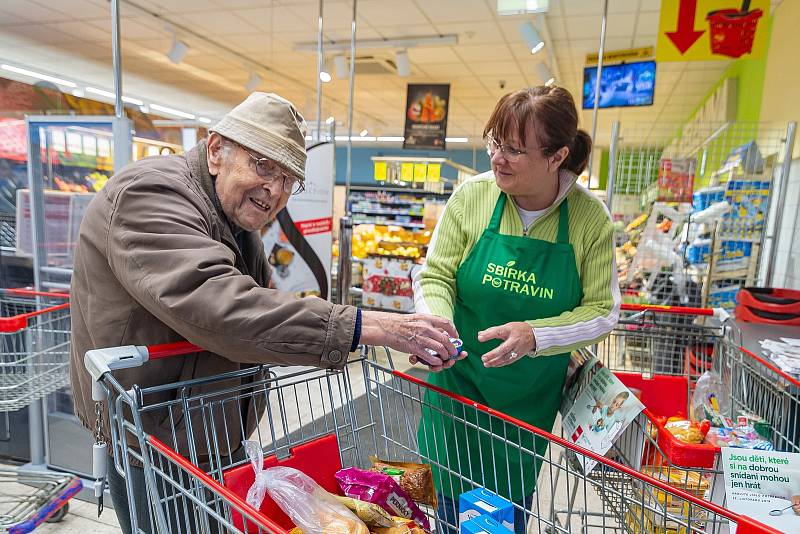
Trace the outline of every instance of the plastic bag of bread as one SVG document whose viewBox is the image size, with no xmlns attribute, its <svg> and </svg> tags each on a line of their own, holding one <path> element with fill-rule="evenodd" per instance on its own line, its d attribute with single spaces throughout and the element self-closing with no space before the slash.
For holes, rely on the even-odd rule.
<svg viewBox="0 0 800 534">
<path fill-rule="evenodd" d="M 374 456 L 370 458 L 373 471 L 381 472 L 393 477 L 415 502 L 437 507 L 437 497 L 430 465 L 407 462 L 397 462 L 382 460 Z"/>
<path fill-rule="evenodd" d="M 287 467 L 274 467 L 263 471 L 262 479 L 270 496 L 283 511 L 304 534 L 369 534 L 369 530 L 364 523 L 334 497 L 305 474 L 295 469 Z"/>
<path fill-rule="evenodd" d="M 394 516 L 396 517 L 392 517 L 393 525 L 389 527 L 380 527 L 372 529 L 373 534 L 427 534 L 427 531 L 422 528 L 413 520 Z"/>
<path fill-rule="evenodd" d="M 335 496 L 336 499 L 343 504 L 350 510 L 354 512 L 368 527 L 391 527 L 394 523 L 392 517 L 382 508 L 379 505 L 343 496 Z"/>
</svg>

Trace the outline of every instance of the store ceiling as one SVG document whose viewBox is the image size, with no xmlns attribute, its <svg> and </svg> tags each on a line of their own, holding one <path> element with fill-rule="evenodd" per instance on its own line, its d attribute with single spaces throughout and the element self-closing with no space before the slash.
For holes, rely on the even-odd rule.
<svg viewBox="0 0 800 534">
<path fill-rule="evenodd" d="M 601 0 L 550 0 L 550 9 L 544 18 L 546 50 L 531 57 L 518 30 L 525 17 L 501 17 L 496 14 L 496 0 L 358 0 L 358 39 L 391 39 L 412 36 L 457 34 L 458 45 L 409 47 L 412 75 L 404 79 L 395 73 L 358 76 L 356 80 L 353 132 L 367 129 L 371 135 L 402 135 L 406 83 L 447 82 L 452 84 L 448 136 L 463 136 L 478 141 L 484 124 L 498 98 L 509 90 L 542 83 L 535 70 L 538 61 L 548 61 L 560 84 L 571 90 L 579 102 L 585 54 L 598 51 L 602 4 Z M 310 121 L 316 118 L 316 53 L 294 51 L 296 43 L 316 41 L 318 2 L 314 0 L 122 0 L 122 41 L 125 94 L 215 118 L 248 95 L 244 86 L 254 69 L 263 80 L 257 89 L 276 92 L 295 102 Z M 0 59 L 112 90 L 110 3 L 106 0 L 4 0 L 0 5 Z M 598 125 L 598 143 L 607 145 L 612 121 L 665 124 L 685 120 L 728 65 L 727 61 L 659 64 L 653 107 L 601 110 Z M 608 50 L 656 45 L 660 0 L 610 0 L 606 46 Z M 350 39 L 351 0 L 324 0 L 324 36 L 330 42 Z M 333 114 L 345 128 L 347 119 L 348 82 L 334 77 L 333 82 L 323 85 L 323 118 Z M 165 57 L 172 44 L 168 26 L 190 29 L 194 34 L 177 33 L 190 47 L 187 55 L 178 66 Z M 357 53 L 393 60 L 395 49 L 359 49 Z M 591 130 L 592 112 L 582 112 L 582 127 Z"/>
</svg>

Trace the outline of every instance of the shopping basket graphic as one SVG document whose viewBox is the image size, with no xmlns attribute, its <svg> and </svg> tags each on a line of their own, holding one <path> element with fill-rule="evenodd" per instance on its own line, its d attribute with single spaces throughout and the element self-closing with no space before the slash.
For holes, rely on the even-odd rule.
<svg viewBox="0 0 800 534">
<path fill-rule="evenodd" d="M 506 458 L 535 456 L 537 467 L 530 472 L 507 469 L 506 480 L 498 480 L 498 471 L 458 472 L 456 460 L 441 454 L 434 467 L 459 483 L 458 492 L 493 484 L 501 494 L 516 478 L 523 482 L 531 478 L 539 482 L 530 508 L 524 510 L 530 532 L 712 533 L 731 524 L 738 525 L 738 534 L 773 533 L 777 531 L 609 459 L 577 447 L 563 439 L 378 362 L 379 351 L 363 349 L 362 354 L 339 371 L 299 368 L 257 367 L 223 375 L 149 388 L 120 383 L 113 374 L 114 366 L 146 365 L 152 351 L 145 347 L 121 347 L 87 352 L 86 364 L 106 401 L 110 414 L 114 466 L 129 482 L 137 465 L 143 466 L 149 511 L 148 517 L 134 519 L 135 532 L 151 532 L 151 521 L 163 532 L 286 532 L 287 523 L 278 515 L 258 512 L 246 503 L 236 474 L 243 468 L 253 470 L 240 451 L 243 439 L 258 441 L 268 462 L 294 462 L 323 484 L 330 474 L 323 469 L 340 466 L 368 467 L 371 454 L 390 460 L 432 463 L 420 453 L 416 432 L 422 412 L 441 405 L 425 400 L 436 395 L 451 401 L 454 409 L 437 413 L 450 424 L 476 429 L 490 438 L 493 447 L 507 447 Z M 260 423 L 250 436 L 231 433 L 222 415 L 230 404 L 245 411 L 263 411 Z M 144 414 L 155 414 L 171 426 L 171 438 L 165 442 L 152 437 L 141 425 Z M 589 457 L 600 463 L 589 477 L 566 459 L 565 451 L 578 458 Z M 458 526 L 447 522 L 431 507 L 421 506 L 439 532 L 455 532 Z M 550 446 L 544 455 L 514 443 L 537 443 L 543 440 Z M 461 451 L 465 455 L 486 455 L 493 449 L 478 447 Z M 671 505 L 680 500 L 681 508 Z M 172 400 L 164 400 L 167 391 Z"/>
<path fill-rule="evenodd" d="M 0 412 L 9 412 L 30 406 L 29 413 L 41 412 L 40 399 L 68 384 L 69 346 L 70 324 L 68 294 L 38 292 L 24 289 L 0 289 L 0 338 L 2 342 L 0 350 Z M 18 534 L 29 532 L 45 521 L 53 522 L 61 520 L 68 511 L 68 502 L 82 487 L 80 479 L 74 475 L 44 471 L 39 465 L 16 469 L 0 468 L 0 531 Z M 40 418 L 30 417 L 28 429 L 32 436 L 36 435 L 36 423 Z M 43 461 L 32 455 L 32 463 Z M 9 427 L 9 436 L 16 430 Z"/>
<path fill-rule="evenodd" d="M 746 0 L 742 10 L 732 9 L 719 10 L 708 13 L 707 18 L 710 28 L 710 44 L 712 53 L 735 58 L 751 53 L 759 20 L 763 16 L 763 11 L 759 9 L 749 11 L 749 0 Z"/>
</svg>

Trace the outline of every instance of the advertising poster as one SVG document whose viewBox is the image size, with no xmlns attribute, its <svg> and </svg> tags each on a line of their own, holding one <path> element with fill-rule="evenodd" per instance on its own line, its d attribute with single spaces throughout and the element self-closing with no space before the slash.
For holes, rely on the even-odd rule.
<svg viewBox="0 0 800 534">
<path fill-rule="evenodd" d="M 305 192 L 291 197 L 286 208 L 278 214 L 277 220 L 263 230 L 262 239 L 267 257 L 272 270 L 272 284 L 278 289 L 294 293 L 299 296 L 318 296 L 324 299 L 330 299 L 332 252 L 332 219 L 334 176 L 334 143 L 325 142 L 307 148 Z"/>
<path fill-rule="evenodd" d="M 618 378 L 595 357 L 591 357 L 573 374 L 566 386 L 561 408 L 563 433 L 566 439 L 579 446 L 600 454 L 605 454 L 633 420 L 645 408 L 642 404 Z M 598 462 L 584 457 L 579 464 L 585 473 L 589 473 Z"/>
<path fill-rule="evenodd" d="M 692 202 L 695 173 L 696 159 L 671 159 L 665 158 L 661 160 L 658 178 L 658 192 L 657 201 L 662 202 L 671 202 L 690 203 Z"/>
<path fill-rule="evenodd" d="M 783 532 L 800 532 L 800 454 L 726 447 L 722 447 L 722 455 L 727 503 L 726 507 L 733 511 L 750 517 Z M 735 534 L 735 528 L 731 524 L 731 533 Z"/>
<path fill-rule="evenodd" d="M 408 84 L 403 148 L 434 150 L 445 150 L 445 144 L 450 86 L 449 84 Z"/>
</svg>

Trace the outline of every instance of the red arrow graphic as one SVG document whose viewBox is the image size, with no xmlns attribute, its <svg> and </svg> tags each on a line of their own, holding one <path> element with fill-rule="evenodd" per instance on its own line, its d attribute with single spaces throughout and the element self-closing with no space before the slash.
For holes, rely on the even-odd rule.
<svg viewBox="0 0 800 534">
<path fill-rule="evenodd" d="M 694 30 L 697 0 L 680 0 L 678 15 L 678 19 L 676 31 L 672 32 L 666 32 L 666 35 L 683 55 L 705 32 L 705 30 L 699 31 Z"/>
</svg>

